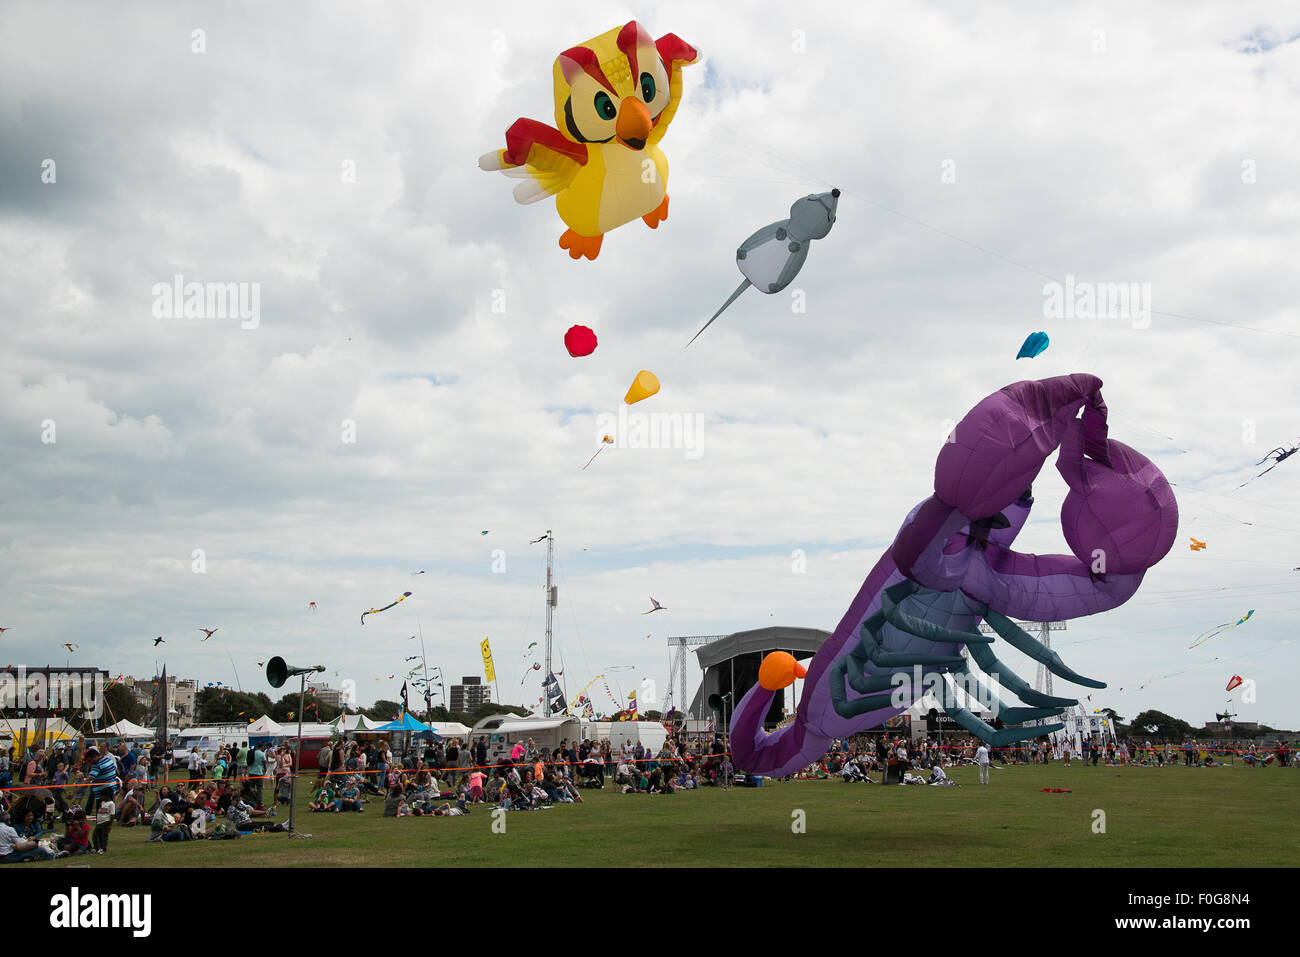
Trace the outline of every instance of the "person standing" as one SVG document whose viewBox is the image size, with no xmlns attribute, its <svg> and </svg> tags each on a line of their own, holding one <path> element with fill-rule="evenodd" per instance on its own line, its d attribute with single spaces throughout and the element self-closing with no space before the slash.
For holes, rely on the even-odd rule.
<svg viewBox="0 0 1300 957">
<path fill-rule="evenodd" d="M 976 761 L 979 767 L 980 783 L 985 786 L 989 783 L 990 765 L 988 746 L 982 742 L 976 751 Z"/>
<path fill-rule="evenodd" d="M 329 774 L 333 757 L 333 749 L 330 743 L 327 741 L 318 754 L 318 768 L 319 772 L 317 786 L 318 788 L 326 786 L 329 779 Z"/>
<path fill-rule="evenodd" d="M 470 770 L 473 765 L 473 754 L 468 742 L 460 749 L 458 759 L 458 767 L 459 771 L 458 778 L 459 783 L 463 785 L 467 778 Z"/>
<path fill-rule="evenodd" d="M 281 747 L 280 752 L 276 758 L 276 781 L 277 785 L 284 776 L 292 774 L 294 761 L 293 754 L 287 744 Z"/>
<path fill-rule="evenodd" d="M 117 772 L 117 762 L 111 754 L 99 755 L 98 749 L 93 746 L 85 750 L 85 761 L 90 767 L 90 783 L 89 796 L 85 807 L 88 814 L 104 800 L 111 803 L 121 782 Z"/>
<path fill-rule="evenodd" d="M 27 787 L 44 787 L 46 779 L 45 754 L 44 749 L 38 749 L 26 764 L 22 780 Z"/>
<path fill-rule="evenodd" d="M 266 759 L 266 753 L 251 743 L 247 755 L 248 792 L 256 798 L 255 804 L 261 806 L 264 802 L 264 783 Z"/>
<path fill-rule="evenodd" d="M 367 780 L 366 776 L 367 756 L 365 749 L 359 745 L 355 751 L 356 769 L 359 776 L 359 780 L 363 782 Z"/>
<path fill-rule="evenodd" d="M 251 792 L 252 782 L 248 780 L 248 768 L 250 753 L 247 742 L 235 744 L 233 750 L 233 772 L 235 777 L 239 782 L 241 794 L 247 795 Z"/>
<path fill-rule="evenodd" d="M 459 765 L 459 755 L 460 751 L 458 738 L 453 738 L 451 742 L 446 749 L 444 755 L 444 768 L 446 772 L 447 779 L 453 786 L 456 782 L 456 770 Z"/>
<path fill-rule="evenodd" d="M 387 741 L 382 739 L 376 745 L 376 759 L 374 779 L 376 786 L 382 789 L 386 787 L 386 774 L 391 762 L 391 754 Z"/>
</svg>

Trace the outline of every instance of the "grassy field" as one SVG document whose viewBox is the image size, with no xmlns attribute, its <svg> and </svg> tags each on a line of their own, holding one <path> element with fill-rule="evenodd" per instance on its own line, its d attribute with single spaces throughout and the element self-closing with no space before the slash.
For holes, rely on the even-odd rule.
<svg viewBox="0 0 1300 957">
<path fill-rule="evenodd" d="M 296 825 L 313 839 L 296 841 L 283 834 L 248 835 L 239 840 L 148 844 L 148 828 L 114 828 L 108 854 L 38 866 L 88 863 L 92 867 L 567 866 L 653 866 L 744 867 L 766 866 L 905 867 L 911 866 L 1292 867 L 1300 864 L 1300 772 L 1295 769 L 1063 767 L 995 767 L 989 787 L 980 786 L 973 767 L 949 772 L 960 788 L 847 785 L 838 780 L 766 782 L 763 788 L 710 789 L 659 796 L 623 795 L 608 784 L 604 792 L 583 791 L 586 804 L 504 815 L 505 834 L 493 833 L 491 809 L 478 804 L 466 817 L 383 819 L 381 801 L 359 814 L 298 814 Z M 804 811 L 806 833 L 794 833 L 795 811 Z M 1104 812 L 1105 833 L 1094 833 L 1095 811 Z M 1043 787 L 1069 787 L 1069 794 L 1040 793 Z"/>
</svg>

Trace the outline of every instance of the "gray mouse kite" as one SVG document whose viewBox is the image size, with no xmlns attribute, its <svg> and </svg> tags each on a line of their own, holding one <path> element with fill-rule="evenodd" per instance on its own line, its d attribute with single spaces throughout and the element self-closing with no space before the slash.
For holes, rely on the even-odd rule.
<svg viewBox="0 0 1300 957">
<path fill-rule="evenodd" d="M 812 240 L 826 238 L 834 224 L 840 189 L 833 189 L 829 192 L 805 196 L 791 205 L 789 218 L 767 225 L 753 234 L 736 250 L 737 265 L 745 278 L 729 298 L 688 343 L 688 347 L 751 283 L 761 292 L 769 294 L 781 291 L 797 276 L 805 261 Z"/>
</svg>

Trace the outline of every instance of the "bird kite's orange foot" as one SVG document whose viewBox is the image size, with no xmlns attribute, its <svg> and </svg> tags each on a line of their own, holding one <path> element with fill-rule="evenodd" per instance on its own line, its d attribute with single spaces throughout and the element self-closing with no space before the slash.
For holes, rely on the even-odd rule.
<svg viewBox="0 0 1300 957">
<path fill-rule="evenodd" d="M 598 256 L 603 240 L 603 234 L 592 237 L 580 235 L 571 229 L 567 229 L 560 239 L 559 244 L 562 249 L 566 249 L 572 259 L 577 260 L 584 256 L 588 259 L 594 261 Z"/>
<path fill-rule="evenodd" d="M 665 196 L 662 202 L 656 209 L 642 217 L 647 226 L 653 229 L 657 228 L 658 224 L 667 219 L 669 198 Z"/>
</svg>

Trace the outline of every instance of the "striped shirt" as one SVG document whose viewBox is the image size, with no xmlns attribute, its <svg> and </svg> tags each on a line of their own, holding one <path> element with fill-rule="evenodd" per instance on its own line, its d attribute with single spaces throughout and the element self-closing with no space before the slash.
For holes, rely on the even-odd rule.
<svg viewBox="0 0 1300 957">
<path fill-rule="evenodd" d="M 117 763 L 112 755 L 103 755 L 90 770 L 90 780 L 92 785 L 103 786 L 115 784 L 117 780 Z"/>
</svg>

